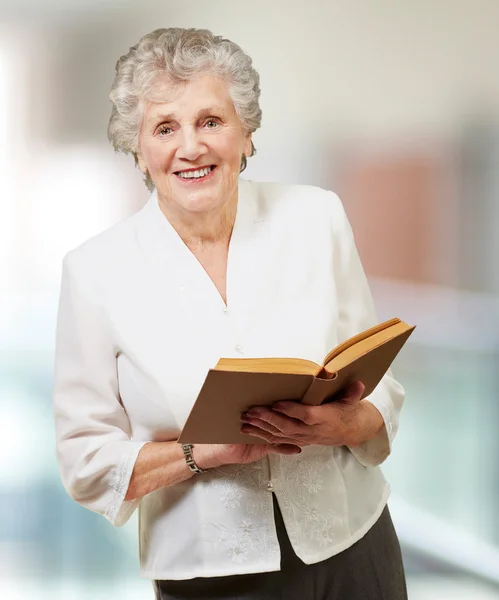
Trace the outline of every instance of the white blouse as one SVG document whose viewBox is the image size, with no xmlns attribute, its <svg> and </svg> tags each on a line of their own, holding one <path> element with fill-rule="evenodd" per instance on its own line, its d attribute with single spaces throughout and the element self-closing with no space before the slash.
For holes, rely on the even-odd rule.
<svg viewBox="0 0 499 600">
<path fill-rule="evenodd" d="M 240 181 L 238 211 L 230 244 L 227 273 L 227 307 L 211 280 L 161 212 L 155 192 L 143 209 L 68 253 L 64 260 L 58 318 L 53 401 L 60 472 L 65 488 L 76 501 L 120 527 L 139 506 L 141 574 L 152 579 L 184 579 L 279 570 L 280 556 L 273 515 L 272 491 L 276 495 L 293 549 L 306 564 L 321 561 L 347 548 L 364 535 L 376 521 L 388 500 L 389 488 L 378 465 L 389 455 L 404 394 L 403 389 L 388 373 L 369 399 L 382 413 L 386 425 L 377 437 L 356 448 L 311 446 L 294 456 L 273 455 L 254 464 L 224 466 L 148 494 L 140 500 L 123 501 L 139 450 L 146 442 L 176 440 L 208 371 L 221 357 L 296 356 L 320 362 L 337 343 L 377 322 L 372 299 L 342 204 L 335 194 L 315 187 Z"/>
</svg>

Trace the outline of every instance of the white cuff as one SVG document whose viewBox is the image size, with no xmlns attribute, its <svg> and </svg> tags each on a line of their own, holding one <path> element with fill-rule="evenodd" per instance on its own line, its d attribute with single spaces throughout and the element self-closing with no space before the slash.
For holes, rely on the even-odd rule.
<svg viewBox="0 0 499 600">
<path fill-rule="evenodd" d="M 112 499 L 107 506 L 104 515 L 115 527 L 120 527 L 126 523 L 139 504 L 141 499 L 139 498 L 129 501 L 124 500 L 128 489 L 130 480 L 137 457 L 141 449 L 147 442 L 136 442 L 130 444 L 129 450 L 123 457 L 112 473 L 110 485 L 113 491 Z"/>
<path fill-rule="evenodd" d="M 390 376 L 386 375 L 373 392 L 366 400 L 372 403 L 380 413 L 385 424 L 375 437 L 357 446 L 349 447 L 352 453 L 363 466 L 370 467 L 377 466 L 384 462 L 391 452 L 392 444 L 398 429 L 398 417 L 405 394 L 404 390 L 400 384 Z"/>
</svg>

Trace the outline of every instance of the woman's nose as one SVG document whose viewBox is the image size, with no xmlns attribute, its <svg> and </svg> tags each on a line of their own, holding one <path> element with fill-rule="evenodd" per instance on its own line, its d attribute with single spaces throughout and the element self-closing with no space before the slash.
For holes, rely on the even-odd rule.
<svg viewBox="0 0 499 600">
<path fill-rule="evenodd" d="M 182 131 L 180 138 L 180 144 L 178 150 L 179 157 L 192 161 L 196 160 L 199 156 L 205 152 L 205 145 L 202 139 L 201 133 L 195 128 L 189 128 Z"/>
</svg>

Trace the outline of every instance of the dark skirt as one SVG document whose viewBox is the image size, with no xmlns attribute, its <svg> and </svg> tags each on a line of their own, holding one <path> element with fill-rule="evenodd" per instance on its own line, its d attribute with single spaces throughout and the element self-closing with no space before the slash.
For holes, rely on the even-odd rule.
<svg viewBox="0 0 499 600">
<path fill-rule="evenodd" d="M 183 580 L 159 580 L 153 582 L 157 600 L 350 600 L 407 600 L 406 584 L 400 548 L 388 508 L 384 509 L 379 519 L 363 538 L 341 553 L 318 563 L 307 565 L 296 556 L 289 541 L 278 505 L 274 495 L 274 511 L 278 537 L 281 550 L 281 571 L 267 573 Z"/>
</svg>

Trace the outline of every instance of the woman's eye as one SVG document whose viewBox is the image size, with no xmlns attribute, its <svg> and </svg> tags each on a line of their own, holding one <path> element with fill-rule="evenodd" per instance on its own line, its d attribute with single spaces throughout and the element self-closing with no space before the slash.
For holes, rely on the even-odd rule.
<svg viewBox="0 0 499 600">
<path fill-rule="evenodd" d="M 161 135 L 169 135 L 173 131 L 171 127 L 165 126 L 161 126 L 158 131 L 158 134 Z"/>
<path fill-rule="evenodd" d="M 208 120 L 205 124 L 206 127 L 208 128 L 212 128 L 212 129 L 217 127 L 218 126 L 218 122 L 214 120 Z"/>
</svg>

